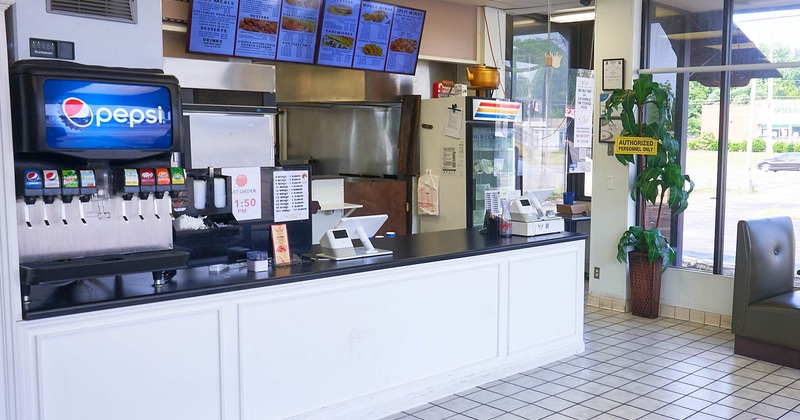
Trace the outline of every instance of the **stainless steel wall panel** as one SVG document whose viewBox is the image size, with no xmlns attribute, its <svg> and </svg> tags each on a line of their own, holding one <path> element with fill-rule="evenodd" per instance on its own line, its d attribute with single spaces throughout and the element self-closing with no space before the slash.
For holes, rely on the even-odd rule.
<svg viewBox="0 0 800 420">
<path fill-rule="evenodd" d="M 346 105 L 314 105 L 312 106 L 285 106 L 280 108 L 285 112 L 280 117 L 285 120 L 286 132 L 281 134 L 286 146 L 286 156 L 290 159 L 313 159 L 313 174 L 318 175 L 356 174 L 380 176 L 397 173 L 398 148 L 397 144 L 400 116 L 400 105 L 376 106 Z"/>
</svg>

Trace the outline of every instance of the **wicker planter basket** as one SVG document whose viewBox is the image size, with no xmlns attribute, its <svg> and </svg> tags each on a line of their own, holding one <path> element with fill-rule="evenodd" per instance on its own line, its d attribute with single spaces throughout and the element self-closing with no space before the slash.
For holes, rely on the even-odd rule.
<svg viewBox="0 0 800 420">
<path fill-rule="evenodd" d="M 658 317 L 659 313 L 660 305 L 661 267 L 661 259 L 652 263 L 647 260 L 647 254 L 638 252 L 630 252 L 628 255 L 630 275 L 631 311 L 633 315 L 652 319 Z"/>
</svg>

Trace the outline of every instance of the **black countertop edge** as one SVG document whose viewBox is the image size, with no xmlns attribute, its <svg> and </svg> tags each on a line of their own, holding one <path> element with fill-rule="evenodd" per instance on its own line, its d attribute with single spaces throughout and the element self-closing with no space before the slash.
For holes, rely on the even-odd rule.
<svg viewBox="0 0 800 420">
<path fill-rule="evenodd" d="M 153 288 L 150 273 L 93 279 L 89 279 L 58 287 L 35 286 L 31 293 L 32 303 L 24 305 L 23 320 L 33 320 L 180 299 L 286 284 L 398 267 L 523 249 L 587 239 L 587 234 L 564 232 L 533 237 L 486 238 L 475 229 L 455 230 L 402 236 L 372 240 L 375 247 L 394 251 L 392 255 L 372 257 L 340 262 L 327 260 L 307 261 L 288 267 L 271 267 L 268 272 L 257 273 L 247 272 L 246 268 L 237 268 L 221 274 L 209 273 L 207 267 L 180 270 L 175 279 L 159 289 Z"/>
</svg>

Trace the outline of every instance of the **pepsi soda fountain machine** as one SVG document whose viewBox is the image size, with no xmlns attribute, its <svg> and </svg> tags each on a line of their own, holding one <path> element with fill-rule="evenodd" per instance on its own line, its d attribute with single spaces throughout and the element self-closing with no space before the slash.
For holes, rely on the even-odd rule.
<svg viewBox="0 0 800 420">
<path fill-rule="evenodd" d="M 185 189 L 185 171 L 174 164 L 173 153 L 180 150 L 181 128 L 181 104 L 177 79 L 158 70 L 120 69 L 45 60 L 28 60 L 15 62 L 10 69 L 10 76 L 17 197 L 20 269 L 24 301 L 28 300 L 31 287 L 43 284 L 58 284 L 80 279 L 137 272 L 153 272 L 154 286 L 159 286 L 188 261 L 188 253 L 173 250 L 171 194 Z"/>
</svg>

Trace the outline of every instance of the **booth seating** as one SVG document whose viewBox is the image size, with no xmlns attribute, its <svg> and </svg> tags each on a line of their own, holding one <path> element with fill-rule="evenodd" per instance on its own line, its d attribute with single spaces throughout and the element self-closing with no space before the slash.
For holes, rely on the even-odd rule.
<svg viewBox="0 0 800 420">
<path fill-rule="evenodd" d="M 735 353 L 741 355 L 800 369 L 800 291 L 795 292 L 793 286 L 795 267 L 795 239 L 792 221 L 788 216 L 762 219 L 738 221 L 736 264 L 732 318 L 732 331 L 735 335 Z"/>
</svg>

